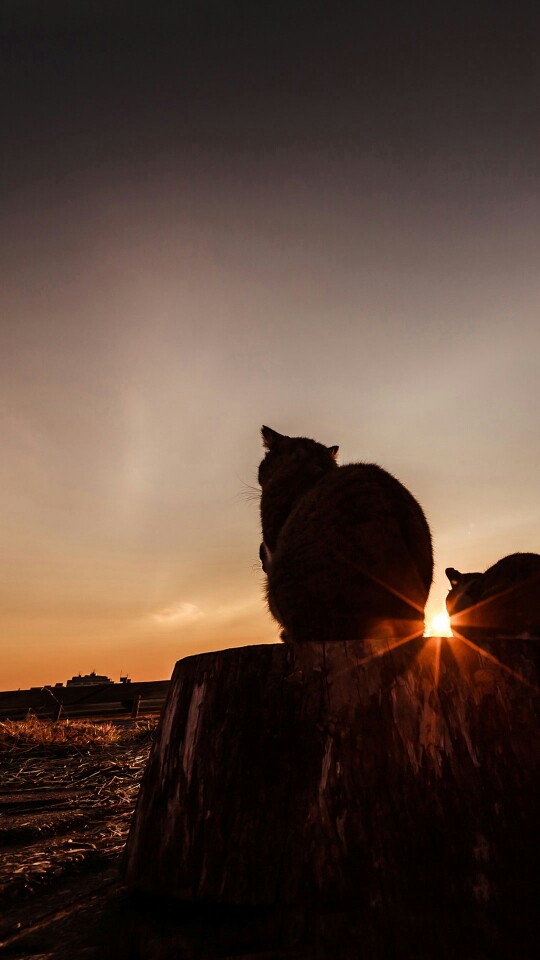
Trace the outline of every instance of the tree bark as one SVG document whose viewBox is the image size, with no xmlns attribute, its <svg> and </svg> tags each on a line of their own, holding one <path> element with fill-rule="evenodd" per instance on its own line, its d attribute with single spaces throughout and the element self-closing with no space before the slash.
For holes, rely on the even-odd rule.
<svg viewBox="0 0 540 960">
<path fill-rule="evenodd" d="M 430 638 L 367 652 L 361 643 L 306 644 L 292 651 L 284 645 L 253 646 L 190 657 L 177 663 L 130 832 L 124 865 L 126 881 L 135 889 L 185 901 L 250 906 L 293 905 L 325 910 L 336 907 L 349 909 L 366 947 L 401 930 L 417 953 L 395 947 L 398 956 L 434 956 L 437 935 L 481 938 L 482 950 L 461 955 L 482 956 L 485 944 L 520 943 L 523 957 L 533 934 L 538 890 L 539 758 L 538 720 L 540 701 L 534 662 L 522 652 L 505 668 L 461 641 Z"/>
</svg>

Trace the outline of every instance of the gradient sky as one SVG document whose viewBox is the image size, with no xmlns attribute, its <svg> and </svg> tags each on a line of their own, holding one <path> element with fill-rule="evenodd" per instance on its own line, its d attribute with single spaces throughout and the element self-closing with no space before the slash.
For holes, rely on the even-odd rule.
<svg viewBox="0 0 540 960">
<path fill-rule="evenodd" d="M 168 678 L 177 659 L 202 650 L 277 640 L 278 632 L 264 607 L 257 500 L 248 497 L 261 456 L 260 425 L 340 446 L 340 462 L 375 461 L 392 471 L 419 497 L 432 527 L 437 565 L 427 616 L 441 610 L 447 590 L 444 566 L 481 570 L 514 550 L 540 551 L 539 454 L 540 311 L 539 24 L 515 9 L 499 16 L 490 5 L 463 11 L 456 5 L 401 4 L 197 2 L 149 4 L 82 4 L 4 0 L 1 369 L 1 690 L 58 681 L 90 670 L 142 680 Z"/>
</svg>

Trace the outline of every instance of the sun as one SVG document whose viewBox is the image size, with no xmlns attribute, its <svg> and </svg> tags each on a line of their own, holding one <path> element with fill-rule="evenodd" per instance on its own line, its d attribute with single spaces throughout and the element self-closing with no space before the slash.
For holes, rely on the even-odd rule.
<svg viewBox="0 0 540 960">
<path fill-rule="evenodd" d="M 425 635 L 429 637 L 452 637 L 452 632 L 449 617 L 447 612 L 444 610 L 435 614 L 432 618 L 426 631 Z"/>
</svg>

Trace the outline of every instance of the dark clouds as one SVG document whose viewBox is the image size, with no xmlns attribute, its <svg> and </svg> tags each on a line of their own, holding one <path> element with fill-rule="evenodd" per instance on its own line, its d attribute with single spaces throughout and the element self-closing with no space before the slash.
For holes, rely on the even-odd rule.
<svg viewBox="0 0 540 960">
<path fill-rule="evenodd" d="M 5 5 L 4 23 L 7 154 L 7 172 L 12 178 L 61 176 L 75 167 L 110 164 L 155 156 L 156 152 L 309 150 L 319 152 L 372 154 L 395 158 L 449 154 L 457 158 L 484 153 L 488 164 L 511 159 L 527 164 L 538 143 L 538 36 L 533 18 L 517 6 L 500 13 L 485 5 L 314 3 L 310 4 L 196 3 L 117 4 L 13 3 Z"/>
</svg>

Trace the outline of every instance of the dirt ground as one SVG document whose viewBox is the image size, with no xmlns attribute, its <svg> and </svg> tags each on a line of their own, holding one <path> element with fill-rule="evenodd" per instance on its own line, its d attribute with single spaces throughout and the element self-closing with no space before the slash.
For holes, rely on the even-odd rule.
<svg viewBox="0 0 540 960">
<path fill-rule="evenodd" d="M 119 866 L 141 778 L 151 746 L 151 732 L 145 739 L 118 743 L 61 743 L 3 742 L 0 747 L 0 949 L 9 957 L 53 957 L 61 955 L 60 943 L 77 929 L 84 940 L 105 905 L 110 905 L 119 892 Z"/>
</svg>

